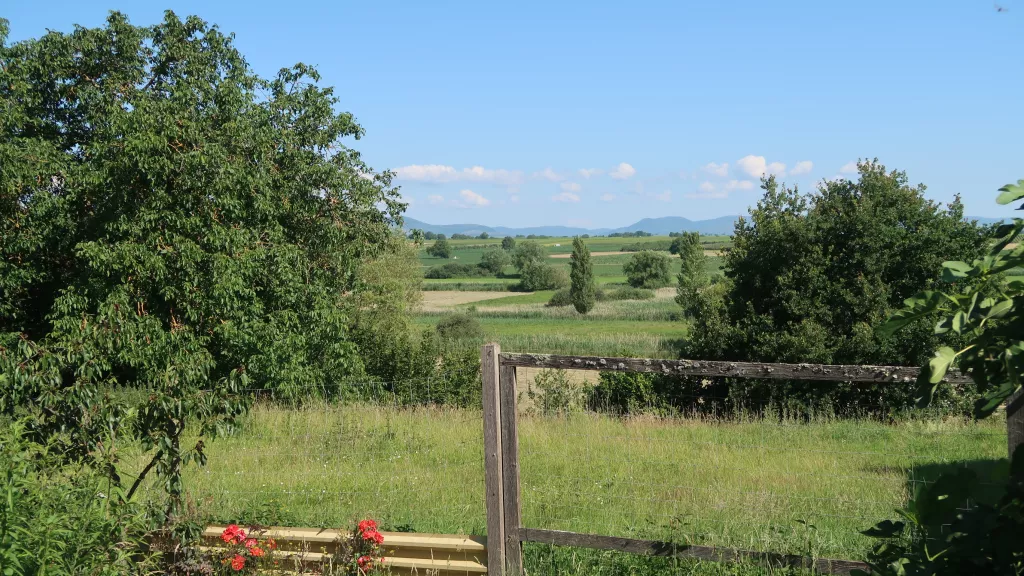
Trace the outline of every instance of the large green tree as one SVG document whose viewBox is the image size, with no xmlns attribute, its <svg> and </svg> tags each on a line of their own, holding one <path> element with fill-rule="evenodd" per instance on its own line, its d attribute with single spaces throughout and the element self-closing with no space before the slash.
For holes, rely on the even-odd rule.
<svg viewBox="0 0 1024 576">
<path fill-rule="evenodd" d="M 965 220 L 958 199 L 944 207 L 924 197 L 924 185 L 910 186 L 905 172 L 888 171 L 876 161 L 860 163 L 858 179 L 822 182 L 816 194 L 806 195 L 781 185 L 772 176 L 762 181 L 763 197 L 747 218 L 736 223 L 733 248 L 725 255 L 726 286 L 719 290 L 708 290 L 698 300 L 692 333 L 682 352 L 684 356 L 724 360 L 913 365 L 922 362 L 946 335 L 937 336 L 926 322 L 917 322 L 896 335 L 881 335 L 874 330 L 903 300 L 938 284 L 940 263 L 949 258 L 971 261 L 985 249 L 987 229 Z M 883 395 L 863 386 L 830 403 L 868 401 Z M 913 401 L 908 389 L 888 387 L 883 394 L 902 394 L 901 406 Z M 792 389 L 775 386 L 780 395 L 794 397 Z M 814 385 L 823 392 L 839 387 Z"/>
<path fill-rule="evenodd" d="M 632 287 L 654 289 L 667 286 L 670 282 L 670 259 L 662 253 L 649 250 L 643 250 L 633 255 L 631 259 L 623 265 L 623 271 L 627 277 L 627 281 Z"/>
<path fill-rule="evenodd" d="M 376 174 L 347 143 L 364 133 L 351 114 L 337 112 L 333 89 L 319 86 L 317 71 L 300 63 L 267 80 L 254 74 L 229 37 L 194 16 L 183 20 L 168 11 L 162 22 L 150 27 L 132 26 L 122 14 L 113 13 L 102 28 L 81 28 L 13 44 L 6 43 L 7 23 L 0 23 L 0 274 L 0 411 L 28 418 L 37 435 L 63 437 L 68 453 L 93 458 L 111 445 L 103 439 L 119 430 L 124 416 L 133 413 L 136 432 L 153 451 L 152 465 L 179 502 L 181 463 L 202 457 L 202 440 L 189 449 L 180 446 L 181 433 L 194 422 L 204 438 L 227 429 L 244 406 L 237 399 L 243 387 L 296 391 L 362 372 L 361 354 L 349 335 L 351 320 L 345 299 L 366 286 L 356 276 L 360 261 L 379 255 L 404 209 L 387 173 Z M 146 401 L 134 407 L 116 404 L 103 390 L 126 385 L 147 389 Z"/>
<path fill-rule="evenodd" d="M 581 238 L 578 236 L 573 239 L 573 251 L 570 257 L 570 299 L 576 311 L 584 315 L 593 308 L 596 302 L 596 288 L 594 280 L 590 251 Z"/>
</svg>

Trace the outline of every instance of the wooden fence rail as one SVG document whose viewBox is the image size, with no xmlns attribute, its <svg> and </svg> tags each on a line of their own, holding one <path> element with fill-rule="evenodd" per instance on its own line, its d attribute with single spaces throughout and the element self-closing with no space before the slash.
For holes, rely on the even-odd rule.
<svg viewBox="0 0 1024 576">
<path fill-rule="evenodd" d="M 564 546 L 575 546 L 650 555 L 696 558 L 713 561 L 753 560 L 775 566 L 795 566 L 812 567 L 822 573 L 849 574 L 851 570 L 865 567 L 864 563 L 848 560 L 812 558 L 766 552 L 759 552 L 529 528 L 521 525 L 517 416 L 516 367 L 655 373 L 680 376 L 726 377 L 730 378 L 875 383 L 913 385 L 920 369 L 910 367 L 763 363 L 652 359 L 501 353 L 499 344 L 487 344 L 482 349 L 485 457 L 488 536 L 493 545 L 488 548 L 488 574 L 492 576 L 507 575 L 523 576 L 522 541 Z M 1024 391 L 1020 391 L 1008 402 L 1006 411 L 1009 453 L 1024 442 Z M 945 382 L 968 383 L 971 379 L 961 374 L 949 373 Z"/>
</svg>

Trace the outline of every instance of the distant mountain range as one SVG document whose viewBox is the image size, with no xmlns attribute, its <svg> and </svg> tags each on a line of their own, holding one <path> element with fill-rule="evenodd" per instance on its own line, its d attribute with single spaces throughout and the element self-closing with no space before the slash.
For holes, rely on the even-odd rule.
<svg viewBox="0 0 1024 576">
<path fill-rule="evenodd" d="M 416 228 L 426 231 L 448 235 L 457 233 L 475 236 L 485 231 L 492 236 L 540 235 L 553 236 L 570 236 L 586 234 L 593 235 L 606 235 L 611 233 L 643 231 L 658 235 L 666 235 L 670 232 L 693 231 L 709 234 L 732 234 L 737 216 L 728 216 L 705 220 L 690 220 L 683 217 L 671 216 L 658 218 L 645 218 L 625 227 L 617 228 L 599 228 L 595 229 L 561 226 L 541 226 L 518 228 L 467 224 L 434 225 L 408 217 L 404 217 L 404 228 L 408 230 Z"/>
<path fill-rule="evenodd" d="M 416 228 L 429 232 L 448 235 L 459 233 L 475 236 L 485 232 L 492 236 L 540 235 L 553 236 L 570 236 L 586 234 L 593 235 L 605 235 L 618 232 L 628 232 L 643 231 L 657 235 L 666 235 L 671 232 L 687 231 L 708 234 L 733 234 L 735 222 L 740 216 L 727 216 L 705 220 L 691 220 L 684 217 L 669 216 L 657 218 L 644 218 L 628 226 L 617 228 L 599 228 L 595 229 L 561 226 L 541 226 L 517 228 L 471 224 L 434 225 L 408 217 L 404 218 L 404 229 L 409 230 Z M 981 224 L 988 224 L 1000 222 L 1002 218 L 978 217 L 966 217 L 976 220 Z"/>
</svg>

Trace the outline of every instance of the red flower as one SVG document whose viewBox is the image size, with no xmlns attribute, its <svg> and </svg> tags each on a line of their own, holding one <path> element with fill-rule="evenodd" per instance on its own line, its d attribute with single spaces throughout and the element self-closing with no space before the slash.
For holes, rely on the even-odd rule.
<svg viewBox="0 0 1024 576">
<path fill-rule="evenodd" d="M 377 525 L 375 521 L 371 519 L 367 519 L 359 522 L 358 527 L 359 532 L 368 532 L 366 531 L 375 532 L 377 529 Z"/>
<path fill-rule="evenodd" d="M 233 558 L 231 562 L 231 566 L 233 570 L 238 571 L 242 570 L 245 564 L 245 558 L 240 555 L 236 554 Z"/>
<path fill-rule="evenodd" d="M 374 540 L 378 545 L 383 543 L 384 539 L 383 535 L 378 532 L 374 532 Z"/>
<path fill-rule="evenodd" d="M 266 541 L 266 545 L 270 550 L 276 549 L 277 545 L 276 546 L 276 541 L 271 538 Z"/>
<path fill-rule="evenodd" d="M 357 563 L 358 567 L 363 568 L 372 567 L 372 558 L 364 555 L 358 558 Z"/>
<path fill-rule="evenodd" d="M 257 540 L 252 538 L 250 538 L 246 540 L 244 544 L 246 548 L 250 549 L 257 545 Z"/>
<path fill-rule="evenodd" d="M 367 531 L 362 533 L 362 536 L 365 541 L 371 541 L 375 542 L 379 544 L 383 542 L 383 537 L 380 533 L 375 530 Z"/>
<path fill-rule="evenodd" d="M 242 541 L 245 537 L 245 532 L 237 524 L 229 524 L 222 533 L 221 539 L 227 543 L 237 543 Z"/>
<path fill-rule="evenodd" d="M 260 548 L 254 545 L 254 546 L 249 547 L 248 553 L 254 557 L 261 557 L 264 555 L 264 551 Z"/>
</svg>

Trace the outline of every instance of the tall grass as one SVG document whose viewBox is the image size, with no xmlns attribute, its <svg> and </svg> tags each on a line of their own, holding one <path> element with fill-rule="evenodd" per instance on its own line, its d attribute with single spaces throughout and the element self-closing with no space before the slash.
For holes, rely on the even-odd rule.
<svg viewBox="0 0 1024 576">
<path fill-rule="evenodd" d="M 926 419 L 889 424 L 866 420 L 762 418 L 638 417 L 622 418 L 586 413 L 571 417 L 522 416 L 519 424 L 523 521 L 525 526 L 840 558 L 862 559 L 872 542 L 858 533 L 903 505 L 914 486 L 953 466 L 972 466 L 989 482 L 1006 475 L 1005 440 L 1001 422 Z M 257 405 L 239 434 L 209 444 L 206 468 L 188 468 L 185 481 L 194 516 L 206 522 L 234 521 L 337 528 L 365 516 L 376 517 L 387 529 L 480 534 L 486 531 L 480 410 L 392 407 L 366 404 L 344 406 L 312 401 L 299 408 Z M 534 546 L 529 562 L 543 562 L 547 556 L 560 556 L 560 574 L 582 574 L 613 562 L 607 555 Z"/>
</svg>

